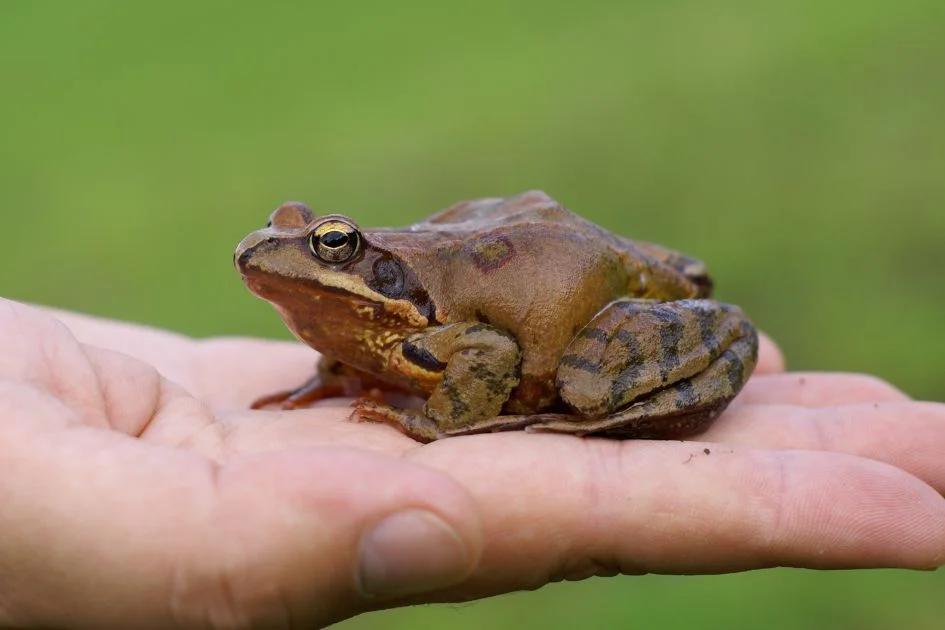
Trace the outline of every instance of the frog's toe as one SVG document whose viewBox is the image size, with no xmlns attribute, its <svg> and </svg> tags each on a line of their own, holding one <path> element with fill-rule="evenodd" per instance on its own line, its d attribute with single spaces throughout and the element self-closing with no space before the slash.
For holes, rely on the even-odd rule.
<svg viewBox="0 0 945 630">
<path fill-rule="evenodd" d="M 292 395 L 292 390 L 286 390 L 277 392 L 258 398 L 251 403 L 250 408 L 258 410 L 263 409 L 283 409 L 287 408 L 284 406 Z"/>
<path fill-rule="evenodd" d="M 394 427 L 412 439 L 425 443 L 434 441 L 443 436 L 433 420 L 429 418 L 419 409 L 394 407 L 368 398 L 359 398 L 352 403 L 353 410 L 350 419 L 355 422 L 366 421 L 381 423 Z"/>
</svg>

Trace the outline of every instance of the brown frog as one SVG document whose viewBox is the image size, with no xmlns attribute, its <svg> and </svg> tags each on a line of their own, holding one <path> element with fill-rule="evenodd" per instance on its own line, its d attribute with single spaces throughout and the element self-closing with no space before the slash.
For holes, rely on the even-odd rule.
<svg viewBox="0 0 945 630">
<path fill-rule="evenodd" d="M 323 354 L 313 378 L 297 389 L 262 398 L 253 407 L 297 408 L 329 396 L 369 396 L 355 402 L 358 417 L 392 425 L 419 441 L 489 431 L 520 429 L 631 438 L 681 438 L 702 430 L 723 411 L 747 380 L 757 361 L 758 333 L 738 307 L 708 299 L 712 286 L 703 263 L 657 245 L 619 237 L 569 211 L 541 192 L 528 192 L 517 196 L 461 202 L 409 227 L 398 229 L 363 229 L 342 214 L 315 216 L 303 203 L 286 203 L 274 211 L 266 228 L 249 234 L 236 248 L 235 263 L 250 291 L 272 303 L 294 335 Z M 395 407 L 380 401 L 393 391 L 425 397 L 422 407 Z"/>
</svg>

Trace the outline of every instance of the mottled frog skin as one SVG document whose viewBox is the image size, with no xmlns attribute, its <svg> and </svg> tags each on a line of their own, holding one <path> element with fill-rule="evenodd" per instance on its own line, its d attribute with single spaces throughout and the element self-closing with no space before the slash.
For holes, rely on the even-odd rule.
<svg viewBox="0 0 945 630">
<path fill-rule="evenodd" d="M 534 191 L 507 198 L 490 198 L 459 203 L 414 225 L 399 229 L 361 229 L 352 219 L 336 214 L 316 216 L 301 203 L 287 202 L 272 213 L 268 227 L 249 234 L 236 248 L 235 263 L 250 291 L 273 304 L 292 333 L 323 354 L 314 377 L 300 387 L 259 400 L 255 407 L 297 408 L 329 396 L 362 396 L 355 404 L 357 418 L 392 424 L 410 437 L 424 442 L 455 435 L 516 429 L 635 438 L 683 438 L 703 429 L 724 410 L 747 380 L 756 363 L 758 340 L 754 327 L 738 307 L 709 299 L 712 285 L 702 262 L 659 246 L 618 236 L 563 208 L 544 193 Z M 425 398 L 423 406 L 399 408 L 383 402 L 398 392 Z"/>
</svg>

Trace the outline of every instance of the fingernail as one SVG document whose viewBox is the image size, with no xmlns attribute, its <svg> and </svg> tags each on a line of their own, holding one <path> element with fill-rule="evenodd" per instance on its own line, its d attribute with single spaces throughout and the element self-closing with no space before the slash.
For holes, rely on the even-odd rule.
<svg viewBox="0 0 945 630">
<path fill-rule="evenodd" d="M 409 509 L 391 515 L 366 532 L 361 541 L 359 564 L 359 588 L 365 596 L 385 596 L 423 593 L 454 584 L 464 578 L 469 570 L 469 556 L 464 543 L 456 531 L 438 516 L 425 510 Z"/>
</svg>

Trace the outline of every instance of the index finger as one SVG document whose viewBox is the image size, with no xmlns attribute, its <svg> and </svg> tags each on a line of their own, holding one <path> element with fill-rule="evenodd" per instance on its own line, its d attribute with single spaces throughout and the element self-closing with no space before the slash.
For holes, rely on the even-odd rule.
<svg viewBox="0 0 945 630">
<path fill-rule="evenodd" d="M 778 373 L 785 371 L 785 363 L 783 355 L 776 343 L 769 337 L 765 334 L 759 331 L 759 355 L 755 373 L 762 374 Z"/>
</svg>

